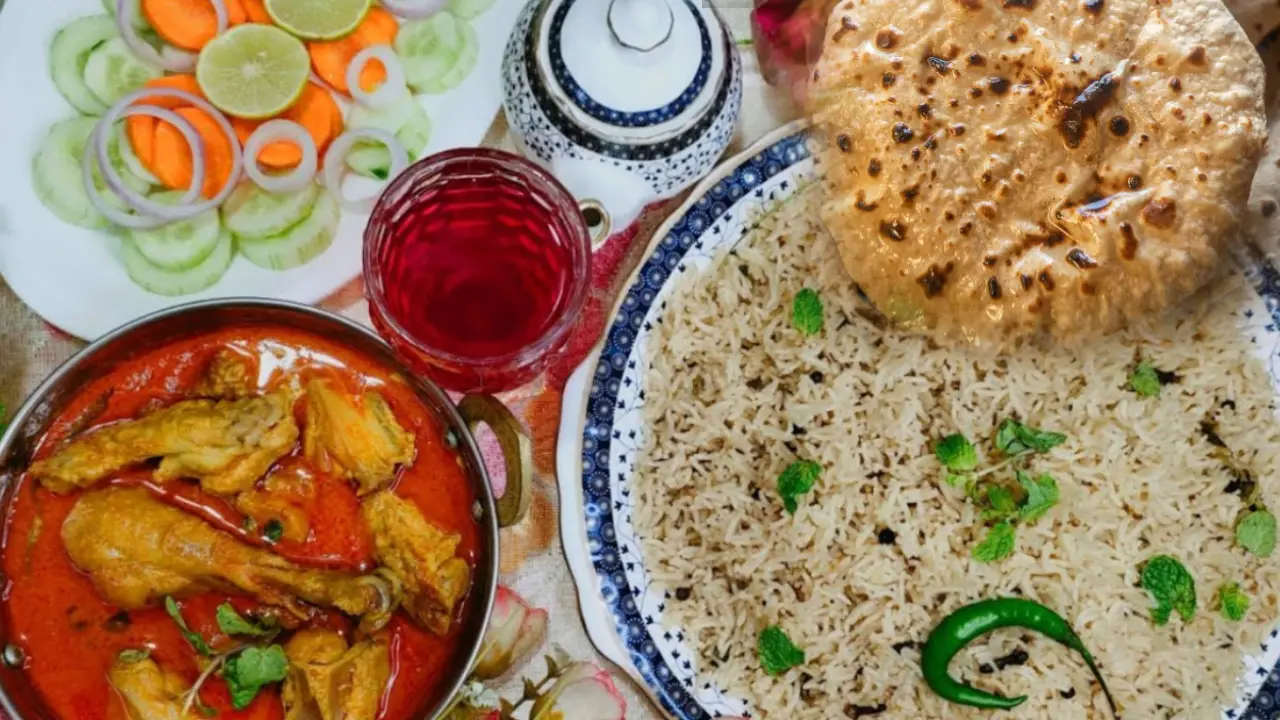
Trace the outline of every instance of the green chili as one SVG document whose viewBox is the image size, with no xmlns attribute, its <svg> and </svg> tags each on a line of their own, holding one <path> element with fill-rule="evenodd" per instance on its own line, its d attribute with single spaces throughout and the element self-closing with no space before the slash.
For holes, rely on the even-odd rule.
<svg viewBox="0 0 1280 720">
<path fill-rule="evenodd" d="M 925 681 L 936 694 L 949 702 L 987 709 L 1013 709 L 1028 699 L 1024 696 L 1010 698 L 986 692 L 955 680 L 948 672 L 949 663 L 965 646 L 984 635 L 1001 628 L 1017 627 L 1035 631 L 1079 653 L 1101 686 L 1114 715 L 1118 717 L 1117 706 L 1092 656 L 1066 620 L 1052 610 L 1036 602 L 1017 598 L 1003 598 L 978 602 L 959 609 L 940 622 L 929 635 L 921 655 L 921 665 Z"/>
</svg>

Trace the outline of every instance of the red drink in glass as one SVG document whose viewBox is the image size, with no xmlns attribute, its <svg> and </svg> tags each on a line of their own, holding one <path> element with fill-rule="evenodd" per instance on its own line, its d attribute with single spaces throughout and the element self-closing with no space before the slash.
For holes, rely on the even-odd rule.
<svg viewBox="0 0 1280 720">
<path fill-rule="evenodd" d="M 462 392 L 492 392 L 513 388 L 534 378 L 564 344 L 585 303 L 590 280 L 592 242 L 583 212 L 600 210 L 590 202 L 581 206 L 549 173 L 517 155 L 489 149 L 461 149 L 433 155 L 410 167 L 390 184 L 378 202 L 365 232 L 364 269 L 372 320 L 379 331 L 410 366 L 448 388 Z"/>
</svg>

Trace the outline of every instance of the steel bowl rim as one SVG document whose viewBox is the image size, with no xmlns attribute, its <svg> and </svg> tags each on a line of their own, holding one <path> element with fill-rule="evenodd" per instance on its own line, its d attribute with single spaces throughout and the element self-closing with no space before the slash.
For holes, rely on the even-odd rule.
<svg viewBox="0 0 1280 720">
<path fill-rule="evenodd" d="M 459 448 L 469 454 L 480 477 L 471 479 L 478 485 L 484 512 L 482 538 L 489 544 L 487 602 L 481 607 L 474 607 L 469 612 L 483 614 L 477 633 L 465 642 L 471 646 L 465 657 L 465 667 L 470 668 L 477 662 L 493 613 L 500 570 L 498 520 L 491 479 L 474 436 L 461 416 L 455 403 L 444 390 L 428 378 L 416 374 L 405 365 L 391 347 L 371 329 L 351 319 L 318 307 L 286 300 L 257 297 L 232 297 L 201 300 L 175 305 L 134 319 L 98 337 L 61 364 L 26 397 L 0 437 L 0 491 L 8 491 L 8 485 L 17 479 L 3 473 L 20 431 L 42 400 L 63 383 L 67 376 L 106 347 L 156 322 L 208 310 L 240 307 L 298 313 L 323 322 L 334 323 L 361 336 L 382 349 L 393 364 L 392 369 L 411 381 L 415 389 L 435 396 L 441 409 L 449 415 L 446 419 L 462 431 Z M 467 682 L 469 673 L 463 673 L 441 695 L 435 706 L 425 711 L 415 720 L 438 720 Z M 0 707 L 14 720 L 34 720 L 23 715 L 13 702 L 6 684 L 0 680 Z M 6 501 L 0 511 L 0 519 L 7 521 L 12 503 Z"/>
</svg>

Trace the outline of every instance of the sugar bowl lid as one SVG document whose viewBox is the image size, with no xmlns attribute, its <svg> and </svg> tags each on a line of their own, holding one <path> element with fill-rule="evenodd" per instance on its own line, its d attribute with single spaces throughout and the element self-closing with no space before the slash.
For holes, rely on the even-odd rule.
<svg viewBox="0 0 1280 720">
<path fill-rule="evenodd" d="M 539 74 L 554 102 L 575 124 L 600 137 L 627 144 L 660 141 L 680 133 L 707 114 L 729 71 L 729 37 L 714 10 L 703 0 L 547 0 L 533 29 Z"/>
</svg>

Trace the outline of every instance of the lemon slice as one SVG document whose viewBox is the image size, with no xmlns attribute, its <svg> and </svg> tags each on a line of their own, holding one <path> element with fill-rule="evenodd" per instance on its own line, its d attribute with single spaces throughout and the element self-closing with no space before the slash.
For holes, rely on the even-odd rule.
<svg viewBox="0 0 1280 720">
<path fill-rule="evenodd" d="M 331 40 L 340 38 L 353 32 L 362 21 L 372 5 L 372 0 L 266 0 L 265 4 L 267 12 L 275 23 L 295 36 L 310 40 Z"/>
<path fill-rule="evenodd" d="M 234 116 L 252 119 L 275 116 L 288 109 L 298 100 L 308 80 L 310 61 L 306 48 L 298 38 L 274 26 L 255 24 L 246 24 L 234 28 L 211 41 L 201 50 L 196 67 L 197 82 L 207 99 L 220 110 Z"/>
</svg>

